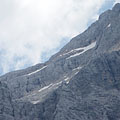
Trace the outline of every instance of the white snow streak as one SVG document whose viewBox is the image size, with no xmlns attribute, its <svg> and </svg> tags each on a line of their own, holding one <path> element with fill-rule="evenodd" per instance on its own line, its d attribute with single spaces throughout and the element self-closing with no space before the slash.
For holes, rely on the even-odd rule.
<svg viewBox="0 0 120 120">
<path fill-rule="evenodd" d="M 64 81 L 59 81 L 61 82 L 53 83 L 55 84 L 52 83 L 47 86 L 44 87 L 39 90 L 38 92 L 42 92 L 42 91 L 54 88 L 56 88 Z"/>
<path fill-rule="evenodd" d="M 70 79 L 68 76 L 66 79 L 63 80 L 66 82 L 67 85 L 69 83 Z"/>
<path fill-rule="evenodd" d="M 66 81 L 66 84 L 69 84 L 70 81 Z"/>
<path fill-rule="evenodd" d="M 81 67 L 80 66 L 76 68 L 71 71 L 79 70 L 83 67 Z"/>
<path fill-rule="evenodd" d="M 106 27 L 108 28 L 112 25 L 110 24 Z"/>
<path fill-rule="evenodd" d="M 35 71 L 28 74 L 26 75 L 31 75 L 35 73 L 39 72 L 47 67 L 48 66 L 46 66 L 42 67 L 42 68 Z"/>
<path fill-rule="evenodd" d="M 32 101 L 33 104 L 36 104 L 40 102 L 39 100 L 37 101 Z"/>
<path fill-rule="evenodd" d="M 78 71 L 74 74 L 76 75 L 80 72 Z"/>
<path fill-rule="evenodd" d="M 45 95 L 43 96 L 45 96 L 50 92 L 56 89 L 60 86 L 63 81 L 62 81 L 52 84 L 49 85 L 44 87 L 37 91 L 39 92 L 36 92 L 36 95 L 40 93 Z M 33 101 L 31 101 L 32 104 L 36 104 L 40 102 L 41 102 L 41 98 L 39 98 Z M 43 97 L 42 95 L 41 97 Z"/>
<path fill-rule="evenodd" d="M 69 80 L 69 77 L 68 76 L 67 78 L 63 80 L 67 81 Z"/>
<path fill-rule="evenodd" d="M 70 58 L 78 56 L 91 49 L 95 47 L 96 46 L 96 42 L 94 42 L 89 45 L 85 47 L 81 48 L 80 48 L 75 49 L 75 51 L 83 50 L 83 51 L 70 56 L 71 57 L 66 58 L 69 59 L 70 59 Z"/>
<path fill-rule="evenodd" d="M 53 85 L 51 84 L 49 85 L 44 87 L 39 90 L 39 92 L 43 91 L 43 90 L 47 89 L 51 86 Z"/>
</svg>

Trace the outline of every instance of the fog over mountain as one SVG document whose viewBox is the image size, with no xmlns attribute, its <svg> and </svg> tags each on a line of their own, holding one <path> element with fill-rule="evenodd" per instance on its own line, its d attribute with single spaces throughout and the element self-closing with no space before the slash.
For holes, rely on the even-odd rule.
<svg viewBox="0 0 120 120">
<path fill-rule="evenodd" d="M 47 62 L 38 64 L 25 69 L 12 72 L 6 74 L 0 77 L 0 120 L 120 120 L 120 3 L 118 3 L 110 10 L 106 11 L 100 15 L 98 20 L 95 22 L 86 30 L 82 33 L 71 39 L 69 43 L 64 46 L 61 50 L 50 58 Z"/>
</svg>

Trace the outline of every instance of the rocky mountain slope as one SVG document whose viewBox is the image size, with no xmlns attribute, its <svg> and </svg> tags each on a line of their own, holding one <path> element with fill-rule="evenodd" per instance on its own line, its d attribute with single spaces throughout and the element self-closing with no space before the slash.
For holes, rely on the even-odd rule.
<svg viewBox="0 0 120 120">
<path fill-rule="evenodd" d="M 86 31 L 72 39 L 69 43 L 56 54 L 50 58 L 50 60 L 45 63 L 36 65 L 23 70 L 16 71 L 8 73 L 0 77 L 0 120 L 120 120 L 120 5 L 119 3 L 114 6 L 112 10 L 109 10 L 100 15 L 99 20 L 92 24 Z"/>
</svg>

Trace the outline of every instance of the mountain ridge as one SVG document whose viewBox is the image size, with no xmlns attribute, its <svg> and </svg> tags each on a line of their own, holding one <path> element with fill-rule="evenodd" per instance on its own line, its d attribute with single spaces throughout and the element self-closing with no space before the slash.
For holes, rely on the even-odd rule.
<svg viewBox="0 0 120 120">
<path fill-rule="evenodd" d="M 51 57 L 48 61 L 42 64 L 38 64 L 35 66 L 19 71 L 6 74 L 0 77 L 0 120 L 63 120 L 119 120 L 120 116 L 120 92 L 119 94 L 120 86 L 120 46 L 120 2 L 114 6 L 112 10 L 109 10 L 100 15 L 99 19 L 94 23 L 86 30 L 81 34 L 75 37 L 57 53 Z"/>
</svg>

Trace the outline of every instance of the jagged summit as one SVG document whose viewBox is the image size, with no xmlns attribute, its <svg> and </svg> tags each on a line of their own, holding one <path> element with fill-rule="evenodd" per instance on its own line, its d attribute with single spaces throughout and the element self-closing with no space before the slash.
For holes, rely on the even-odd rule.
<svg viewBox="0 0 120 120">
<path fill-rule="evenodd" d="M 119 3 L 114 6 L 112 10 L 109 10 L 100 15 L 99 20 L 92 24 L 86 31 L 79 35 L 74 38 L 56 54 L 50 58 L 50 60 L 45 63 L 36 65 L 26 69 L 10 73 L 0 77 L 0 120 L 120 120 L 120 17 L 119 13 L 120 7 Z"/>
<path fill-rule="evenodd" d="M 120 3 L 119 3 L 115 4 L 115 5 L 112 10 L 116 12 L 120 12 Z"/>
</svg>

